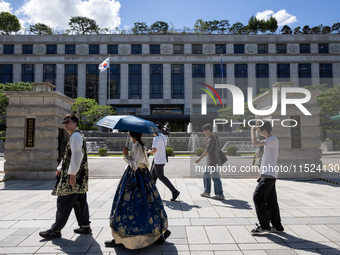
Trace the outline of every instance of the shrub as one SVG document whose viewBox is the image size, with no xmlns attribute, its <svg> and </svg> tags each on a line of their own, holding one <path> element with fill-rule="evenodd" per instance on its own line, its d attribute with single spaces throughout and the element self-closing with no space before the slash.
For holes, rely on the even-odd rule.
<svg viewBox="0 0 340 255">
<path fill-rule="evenodd" d="M 197 148 L 196 147 L 195 152 L 197 156 L 201 156 L 204 152 L 204 149 L 202 148 Z"/>
<path fill-rule="evenodd" d="M 6 139 L 6 138 L 7 137 L 0 137 L 0 141 L 1 139 L 4 143 Z"/>
<path fill-rule="evenodd" d="M 236 153 L 238 150 L 238 148 L 236 146 L 232 145 L 228 147 L 227 148 L 227 153 L 230 155 L 236 155 Z"/>
<path fill-rule="evenodd" d="M 100 148 L 98 151 L 98 152 L 100 155 L 101 156 L 105 156 L 107 154 L 107 150 L 104 148 Z"/>
<path fill-rule="evenodd" d="M 167 147 L 166 150 L 166 155 L 169 156 L 173 155 L 173 149 L 169 147 Z"/>
</svg>

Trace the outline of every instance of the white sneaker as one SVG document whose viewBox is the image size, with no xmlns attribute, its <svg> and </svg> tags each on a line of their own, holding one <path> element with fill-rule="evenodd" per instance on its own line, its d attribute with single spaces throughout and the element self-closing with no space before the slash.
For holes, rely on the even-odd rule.
<svg viewBox="0 0 340 255">
<path fill-rule="evenodd" d="M 223 194 L 220 194 L 216 195 L 213 197 L 211 198 L 218 200 L 224 200 L 225 198 Z"/>
<path fill-rule="evenodd" d="M 200 196 L 205 197 L 210 197 L 210 193 L 203 192 L 205 193 L 200 194 Z"/>
</svg>

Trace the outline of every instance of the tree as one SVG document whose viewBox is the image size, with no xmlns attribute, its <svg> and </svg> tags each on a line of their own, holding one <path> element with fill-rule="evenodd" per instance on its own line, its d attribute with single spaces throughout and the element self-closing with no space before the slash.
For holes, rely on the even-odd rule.
<svg viewBox="0 0 340 255">
<path fill-rule="evenodd" d="M 72 111 L 77 112 L 77 115 L 78 113 L 80 119 L 79 124 L 79 126 L 83 126 L 85 121 L 84 119 L 85 119 L 87 112 L 97 104 L 95 100 L 96 99 L 82 98 L 84 97 L 79 97 L 77 98 L 76 98 L 74 103 L 72 105 Z"/>
<path fill-rule="evenodd" d="M 292 30 L 291 29 L 288 25 L 284 25 L 281 31 L 282 34 L 292 34 Z"/>
<path fill-rule="evenodd" d="M 241 22 L 237 22 L 235 23 L 231 26 L 229 31 L 233 34 L 240 34 L 244 33 L 245 27 Z"/>
<path fill-rule="evenodd" d="M 167 23 L 163 21 L 158 21 L 154 22 L 150 27 L 150 30 L 155 33 L 158 34 L 166 34 L 167 31 L 169 27 L 168 23 Z"/>
<path fill-rule="evenodd" d="M 254 34 L 258 34 L 257 33 L 259 29 L 259 21 L 255 16 L 251 16 L 251 17 L 248 22 L 248 25 L 247 26 L 251 33 L 252 31 Z"/>
<path fill-rule="evenodd" d="M 332 31 L 339 33 L 340 33 L 340 23 L 334 23 L 332 26 Z"/>
<path fill-rule="evenodd" d="M 108 115 L 112 115 L 115 114 L 115 111 L 112 106 L 103 105 L 99 105 L 97 104 L 89 110 L 87 112 L 85 116 L 87 117 L 87 122 L 92 124 L 90 125 L 92 125 L 104 117 Z"/>
<path fill-rule="evenodd" d="M 267 27 L 270 32 L 274 33 L 278 28 L 278 22 L 276 18 L 272 16 L 266 21 L 267 23 Z"/>
<path fill-rule="evenodd" d="M 75 17 L 71 17 L 69 24 L 70 28 L 71 26 L 71 31 L 73 31 L 77 34 L 83 34 L 81 35 L 90 34 L 99 34 L 99 28 L 95 20 L 86 17 L 78 16 L 73 16 Z"/>
<path fill-rule="evenodd" d="M 146 22 L 135 22 L 133 27 L 132 30 L 134 34 L 145 34 L 149 31 L 149 27 L 146 24 Z"/>
<path fill-rule="evenodd" d="M 302 30 L 302 34 L 309 34 L 311 29 L 310 28 L 308 25 L 305 25 Z"/>
<path fill-rule="evenodd" d="M 331 27 L 327 26 L 324 26 L 322 29 L 321 33 L 324 34 L 330 34 L 332 31 Z"/>
<path fill-rule="evenodd" d="M 264 34 L 269 30 L 268 27 L 268 23 L 264 20 L 259 20 L 259 28 L 260 32 L 264 33 Z"/>
<path fill-rule="evenodd" d="M 312 34 L 319 34 L 321 30 L 320 26 L 316 26 L 312 28 L 311 31 Z"/>
<path fill-rule="evenodd" d="M 51 35 L 52 33 L 52 29 L 50 27 L 43 23 L 37 23 L 33 25 L 30 25 L 30 32 L 35 33 L 33 34 L 44 35 Z"/>
<path fill-rule="evenodd" d="M 0 29 L 2 32 L 2 34 L 10 35 L 12 32 L 16 32 L 20 30 L 21 28 L 19 21 L 16 16 L 8 12 L 1 12 L 0 15 Z"/>
<path fill-rule="evenodd" d="M 213 21 L 208 21 L 204 22 L 206 23 L 205 31 L 206 30 L 208 34 L 212 34 L 214 32 L 212 31 L 217 31 L 218 29 L 219 21 L 215 20 Z"/>
<path fill-rule="evenodd" d="M 294 34 L 300 34 L 303 32 L 300 31 L 301 27 L 299 26 L 295 28 L 294 29 Z"/>
<path fill-rule="evenodd" d="M 207 28 L 208 28 L 208 25 L 205 20 L 204 22 L 202 19 L 198 19 L 194 25 L 194 32 L 197 33 L 202 34 L 200 33 L 205 33 Z"/>
<path fill-rule="evenodd" d="M 229 20 L 221 20 L 218 25 L 218 29 L 223 32 L 221 33 L 224 34 L 224 31 L 228 30 L 230 25 L 229 22 Z"/>
<path fill-rule="evenodd" d="M 5 91 L 32 91 L 33 87 L 32 86 L 29 82 L 19 82 L 15 83 L 8 83 L 4 84 L 0 83 L 0 111 L 1 119 L 3 119 L 6 115 L 6 109 L 8 105 L 9 100 L 7 96 L 2 92 Z"/>
</svg>

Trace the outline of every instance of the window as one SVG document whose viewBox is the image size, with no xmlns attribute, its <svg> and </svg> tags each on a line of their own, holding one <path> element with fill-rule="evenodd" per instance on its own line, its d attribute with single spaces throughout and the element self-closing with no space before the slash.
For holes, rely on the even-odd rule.
<svg viewBox="0 0 340 255">
<path fill-rule="evenodd" d="M 279 54 L 285 54 L 286 52 L 286 44 L 277 44 L 276 47 L 276 53 Z"/>
<path fill-rule="evenodd" d="M 31 83 L 35 81 L 35 71 L 34 64 L 23 64 L 22 67 L 22 76 L 21 80 L 24 82 L 29 82 Z"/>
<path fill-rule="evenodd" d="M 56 65 L 54 64 L 44 64 L 43 67 L 43 82 L 48 82 L 54 85 L 56 85 Z"/>
<path fill-rule="evenodd" d="M 12 83 L 13 81 L 13 65 L 11 64 L 6 64 L 4 65 L 0 65 L 0 83 L 4 83 L 2 84 L 8 83 Z"/>
<path fill-rule="evenodd" d="M 173 47 L 173 54 L 184 54 L 184 45 L 182 44 L 174 44 Z"/>
<path fill-rule="evenodd" d="M 311 64 L 299 64 L 298 66 L 298 70 L 299 86 L 302 87 L 307 86 L 311 86 Z"/>
<path fill-rule="evenodd" d="M 108 45 L 108 50 L 107 51 L 108 53 L 106 54 L 118 54 L 118 45 Z"/>
<path fill-rule="evenodd" d="M 150 54 L 160 54 L 160 45 L 150 45 Z"/>
<path fill-rule="evenodd" d="M 244 45 L 242 44 L 234 44 L 234 54 L 244 54 Z"/>
<path fill-rule="evenodd" d="M 100 53 L 99 46 L 100 45 L 89 45 L 89 54 L 99 54 Z"/>
<path fill-rule="evenodd" d="M 4 45 L 4 54 L 14 54 L 14 45 Z"/>
<path fill-rule="evenodd" d="M 64 94 L 74 99 L 77 98 L 77 88 L 78 78 L 77 80 L 78 71 L 77 64 L 66 64 L 65 66 L 65 70 L 64 89 Z"/>
<path fill-rule="evenodd" d="M 142 45 L 131 45 L 131 54 L 142 54 Z"/>
<path fill-rule="evenodd" d="M 235 64 L 234 70 L 235 72 L 235 85 L 240 88 L 243 92 L 244 96 L 244 100 L 247 100 L 247 86 L 248 88 L 247 64 Z"/>
<path fill-rule="evenodd" d="M 99 97 L 99 73 L 98 64 L 87 64 L 86 67 L 86 98 L 88 98 L 95 99 L 98 103 Z"/>
<path fill-rule="evenodd" d="M 201 93 L 202 94 L 206 93 L 200 89 L 203 85 L 200 83 L 205 83 L 205 65 L 203 64 L 193 64 L 192 67 L 192 75 L 193 89 L 192 94 L 193 98 L 198 99 L 202 98 L 201 97 Z"/>
<path fill-rule="evenodd" d="M 267 64 L 256 64 L 256 94 L 257 94 L 261 93 L 261 89 L 264 89 L 269 88 L 269 65 Z"/>
<path fill-rule="evenodd" d="M 319 71 L 320 69 L 320 84 L 324 84 L 324 83 L 328 84 L 328 87 L 333 87 L 333 83 L 332 68 L 332 64 L 320 64 Z"/>
<path fill-rule="evenodd" d="M 329 53 L 328 46 L 328 44 L 319 44 L 318 47 L 318 52 L 321 53 Z"/>
<path fill-rule="evenodd" d="M 300 44 L 300 53 L 310 53 L 310 44 Z"/>
<path fill-rule="evenodd" d="M 214 88 L 214 84 L 221 84 L 226 83 L 226 64 L 223 64 L 223 78 L 222 80 L 221 69 L 221 64 L 214 64 L 213 67 L 213 85 L 212 85 Z M 222 98 L 222 91 L 224 92 L 223 97 L 223 99 L 226 99 L 227 97 L 227 89 L 216 89 L 216 91 Z M 223 83 L 222 81 L 223 79 Z"/>
<path fill-rule="evenodd" d="M 216 44 L 215 46 L 215 50 L 216 54 L 226 54 L 226 45 L 224 44 Z"/>
<path fill-rule="evenodd" d="M 163 97 L 163 65 L 159 64 L 151 64 L 150 67 L 150 99 L 162 99 Z"/>
<path fill-rule="evenodd" d="M 140 115 L 141 113 L 141 105 L 119 105 L 117 106 L 116 107 L 117 111 L 117 115 Z"/>
<path fill-rule="evenodd" d="M 184 65 L 182 64 L 172 64 L 171 67 L 171 98 L 174 99 L 184 99 Z"/>
<path fill-rule="evenodd" d="M 33 54 L 33 45 L 22 45 L 22 54 Z"/>
<path fill-rule="evenodd" d="M 128 79 L 129 85 L 128 84 L 129 93 L 128 98 L 131 99 L 141 99 L 142 97 L 142 69 L 141 64 L 130 64 L 129 67 L 129 81 Z"/>
<path fill-rule="evenodd" d="M 150 105 L 151 111 L 151 115 L 183 115 L 183 105 L 173 105 L 169 106 L 159 105 Z"/>
<path fill-rule="evenodd" d="M 193 44 L 192 47 L 192 54 L 202 54 L 202 44 Z"/>
<path fill-rule="evenodd" d="M 74 45 L 65 45 L 65 54 L 75 54 L 75 52 L 76 46 Z"/>
<path fill-rule="evenodd" d="M 46 54 L 57 54 L 57 45 L 47 45 L 46 48 Z"/>
<path fill-rule="evenodd" d="M 277 81 L 280 82 L 289 82 L 290 80 L 290 64 L 277 64 Z"/>
<path fill-rule="evenodd" d="M 258 54 L 268 54 L 268 44 L 258 44 Z"/>
<path fill-rule="evenodd" d="M 110 99 L 119 99 L 120 97 L 120 65 L 118 64 L 110 64 L 110 86 L 109 91 L 110 95 Z"/>
</svg>

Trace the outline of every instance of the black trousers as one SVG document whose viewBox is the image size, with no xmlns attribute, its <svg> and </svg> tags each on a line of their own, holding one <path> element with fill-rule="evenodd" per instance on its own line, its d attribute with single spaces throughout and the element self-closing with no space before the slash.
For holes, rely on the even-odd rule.
<svg viewBox="0 0 340 255">
<path fill-rule="evenodd" d="M 71 212 L 73 208 L 74 210 L 79 227 L 80 226 L 85 226 L 90 224 L 89 217 L 89 210 L 87 201 L 87 197 L 86 193 L 82 194 L 75 194 L 64 196 L 58 196 L 57 201 L 57 207 L 56 218 L 55 222 L 52 226 L 52 231 L 59 231 L 64 228 L 67 222 Z"/>
<path fill-rule="evenodd" d="M 154 182 L 155 184 L 157 180 L 157 177 L 160 181 L 164 183 L 164 185 L 168 187 L 172 193 L 176 191 L 176 189 L 167 177 L 164 176 L 164 165 L 166 164 L 153 164 L 153 166 L 151 170 L 151 175 Z"/>
<path fill-rule="evenodd" d="M 283 230 L 281 222 L 280 214 L 277 200 L 276 187 L 275 189 L 276 178 L 269 178 L 261 177 L 255 190 L 253 195 L 253 199 L 255 206 L 257 217 L 260 224 L 263 228 L 268 230 L 271 222 L 274 227 L 278 230 Z"/>
</svg>

